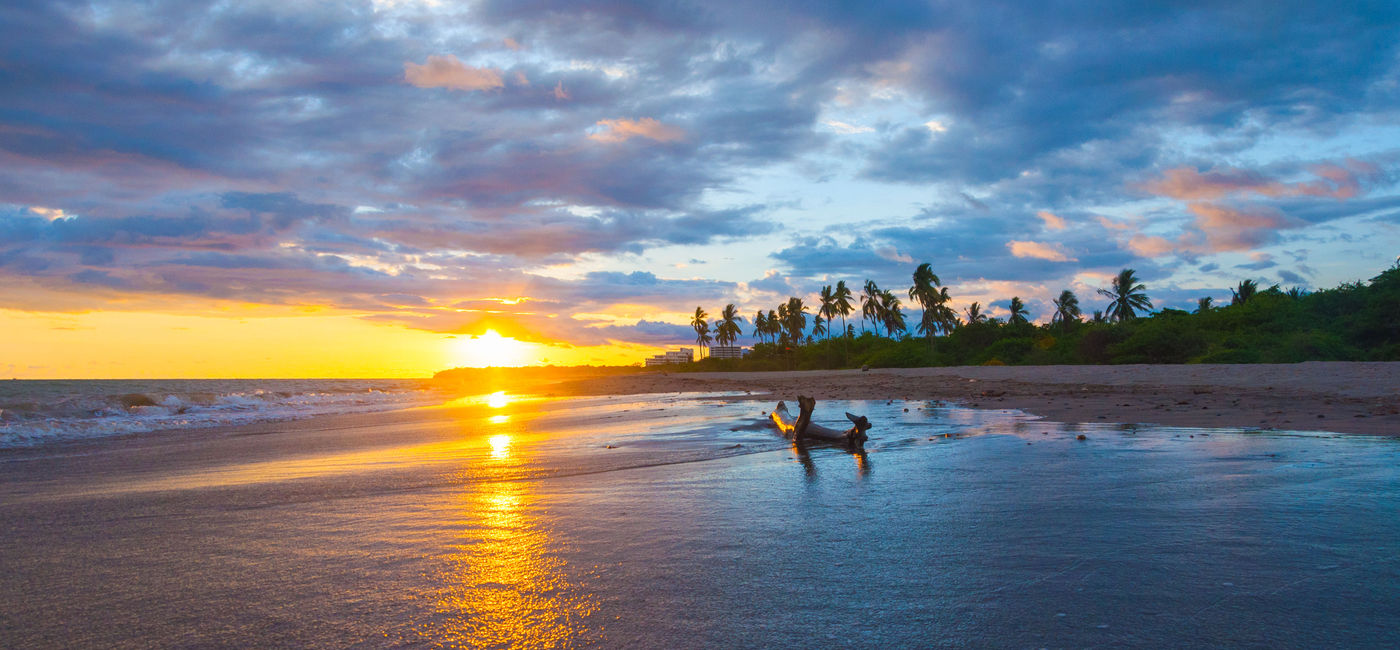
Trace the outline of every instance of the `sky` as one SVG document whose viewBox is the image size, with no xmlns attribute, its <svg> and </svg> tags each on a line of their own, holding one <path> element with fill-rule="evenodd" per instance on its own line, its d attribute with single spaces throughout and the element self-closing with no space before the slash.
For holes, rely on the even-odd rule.
<svg viewBox="0 0 1400 650">
<path fill-rule="evenodd" d="M 1400 255 L 1400 4 L 1393 2 L 721 2 L 478 1 L 260 2 L 9 0 L 0 7 L 0 375 L 20 377 L 423 376 L 458 365 L 634 363 L 663 347 L 693 344 L 690 314 L 735 303 L 746 316 L 843 279 L 857 291 L 867 278 L 902 295 L 917 264 L 929 262 L 959 309 L 976 300 L 996 316 L 1018 295 L 1041 322 L 1062 289 L 1073 289 L 1089 311 L 1118 269 L 1135 268 L 1156 308 L 1193 306 L 1200 296 L 1225 299 L 1240 280 L 1317 289 L 1376 276 Z"/>
</svg>

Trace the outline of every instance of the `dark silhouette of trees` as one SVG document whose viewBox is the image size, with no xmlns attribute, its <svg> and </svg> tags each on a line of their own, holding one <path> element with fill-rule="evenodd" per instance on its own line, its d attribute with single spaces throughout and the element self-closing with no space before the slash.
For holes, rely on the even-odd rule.
<svg viewBox="0 0 1400 650">
<path fill-rule="evenodd" d="M 843 279 L 837 283 L 833 296 L 836 311 L 841 315 L 843 324 L 842 331 L 850 338 L 850 330 L 846 325 L 846 318 L 853 310 L 853 305 L 852 301 L 853 295 Z"/>
<path fill-rule="evenodd" d="M 717 327 L 716 338 L 720 345 L 725 346 L 732 345 L 741 333 L 739 322 L 743 319 L 738 314 L 736 306 L 731 302 L 722 310 L 721 319 Z"/>
<path fill-rule="evenodd" d="M 709 323 L 706 320 L 707 314 L 702 307 L 697 306 L 691 324 L 696 333 L 696 343 L 700 350 L 702 358 L 705 349 L 709 344 L 711 340 Z"/>
<path fill-rule="evenodd" d="M 1113 278 L 1111 289 L 1099 289 L 1098 293 L 1111 299 L 1107 309 L 1107 315 L 1110 320 L 1121 322 L 1131 320 L 1137 317 L 1139 311 L 1146 312 L 1151 311 L 1152 305 L 1145 292 L 1145 286 L 1136 278 L 1134 269 L 1123 269 Z"/>
<path fill-rule="evenodd" d="M 864 331 L 864 321 L 870 321 L 875 325 L 876 335 L 879 336 L 879 328 L 882 321 L 881 308 L 881 299 L 882 293 L 878 286 L 873 280 L 867 279 L 864 285 L 864 289 L 861 298 L 862 324 L 862 331 Z"/>
<path fill-rule="evenodd" d="M 1024 304 L 1019 297 L 1013 297 L 1009 305 L 1010 315 L 1007 321 L 1011 324 L 1025 324 L 1029 322 L 1028 316 L 1028 312 Z"/>
<path fill-rule="evenodd" d="M 1082 313 L 1077 296 L 1070 289 L 1064 289 L 1058 299 L 1053 300 L 1056 310 L 1051 319 L 1052 323 L 1058 323 L 1063 327 L 1069 327 L 1072 323 L 1076 323 L 1080 320 Z"/>
<path fill-rule="evenodd" d="M 1258 284 L 1253 279 L 1245 279 L 1238 284 L 1237 288 L 1231 289 L 1232 295 L 1231 306 L 1242 305 L 1246 304 L 1256 296 L 1258 292 Z"/>
</svg>

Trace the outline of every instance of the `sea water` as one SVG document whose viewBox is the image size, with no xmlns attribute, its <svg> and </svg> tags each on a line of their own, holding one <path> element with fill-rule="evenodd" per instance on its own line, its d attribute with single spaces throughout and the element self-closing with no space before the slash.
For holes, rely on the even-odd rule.
<svg viewBox="0 0 1400 650">
<path fill-rule="evenodd" d="M 395 409 L 443 401 L 441 395 L 425 380 L 269 379 L 232 380 L 22 380 L 0 381 L 0 449 L 173 429 L 200 428 L 279 421 L 332 413 L 361 413 Z"/>
<path fill-rule="evenodd" d="M 1015 411 L 976 410 L 926 401 L 820 401 L 815 421 L 839 428 L 844 411 L 867 415 L 875 425 L 864 451 L 794 446 L 765 424 L 772 403 L 729 394 L 515 400 L 509 407 L 425 410 L 422 420 L 338 431 L 313 428 L 208 441 L 201 454 L 165 441 L 75 454 L 27 450 L 0 461 L 0 549 L 8 570 L 0 574 L 0 645 L 210 645 L 554 647 L 920 647 L 938 645 L 990 647 L 1396 647 L 1400 639 L 1400 440 L 1368 436 L 1049 422 Z"/>
</svg>

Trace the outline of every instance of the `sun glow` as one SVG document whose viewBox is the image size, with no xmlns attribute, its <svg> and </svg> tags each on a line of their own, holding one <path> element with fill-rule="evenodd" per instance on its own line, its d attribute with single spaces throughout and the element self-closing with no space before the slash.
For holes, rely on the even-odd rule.
<svg viewBox="0 0 1400 650">
<path fill-rule="evenodd" d="M 483 334 L 473 337 L 463 337 L 454 339 L 454 355 L 456 365 L 464 367 L 510 367 L 528 365 L 536 361 L 531 344 L 523 343 L 512 338 L 502 336 L 493 330 L 488 330 Z"/>
<path fill-rule="evenodd" d="M 504 391 L 497 391 L 487 396 L 487 404 L 492 408 L 503 408 L 509 404 L 509 399 Z"/>
</svg>

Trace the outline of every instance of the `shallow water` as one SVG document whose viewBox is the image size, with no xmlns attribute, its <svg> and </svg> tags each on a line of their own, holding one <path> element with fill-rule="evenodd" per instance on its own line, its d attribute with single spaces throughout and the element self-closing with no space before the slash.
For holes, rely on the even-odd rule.
<svg viewBox="0 0 1400 650">
<path fill-rule="evenodd" d="M 424 412 L 415 422 L 174 442 L 162 441 L 0 457 L 0 557 L 8 558 L 0 579 L 0 645 L 461 645 L 485 647 L 641 646 L 984 645 L 1021 647 L 1146 646 L 1394 647 L 1400 640 L 1400 443 L 1390 438 L 1046 423 L 1013 411 L 975 411 L 922 402 L 823 402 L 816 420 L 840 427 L 844 410 L 868 415 L 876 425 L 864 455 L 833 448 L 795 449 L 762 423 L 768 404 L 725 396 L 654 395 L 572 400 L 523 400 L 499 410 L 477 406 Z"/>
</svg>

